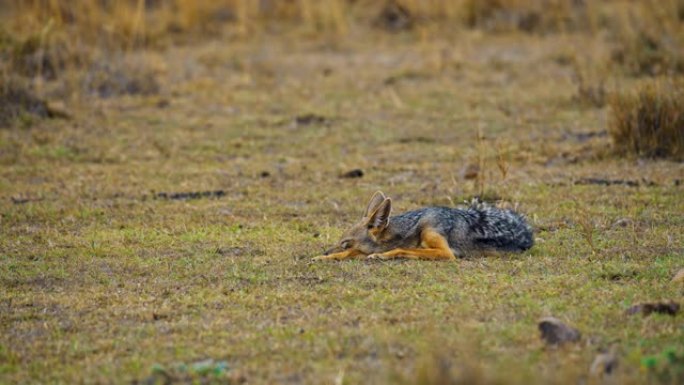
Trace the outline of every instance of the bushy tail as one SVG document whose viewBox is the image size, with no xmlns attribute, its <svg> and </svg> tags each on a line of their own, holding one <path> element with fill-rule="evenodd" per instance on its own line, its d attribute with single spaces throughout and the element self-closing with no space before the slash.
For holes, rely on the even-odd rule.
<svg viewBox="0 0 684 385">
<path fill-rule="evenodd" d="M 468 208 L 469 216 L 471 220 L 470 226 L 474 236 L 473 243 L 477 246 L 484 248 L 491 248 L 503 251 L 509 251 L 518 252 L 530 249 L 534 243 L 533 233 L 531 228 L 525 219 L 522 215 L 511 210 L 498 208 L 481 203 L 474 203 Z"/>
</svg>

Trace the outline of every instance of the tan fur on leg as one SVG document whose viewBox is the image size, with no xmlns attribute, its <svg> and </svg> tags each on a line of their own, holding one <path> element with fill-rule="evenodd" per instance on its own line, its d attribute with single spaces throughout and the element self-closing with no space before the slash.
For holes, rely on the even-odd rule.
<svg viewBox="0 0 684 385">
<path fill-rule="evenodd" d="M 353 258 L 363 256 L 358 250 L 346 250 L 344 251 L 327 255 L 323 255 L 315 257 L 311 260 L 317 261 L 326 260 L 341 260 Z"/>
<path fill-rule="evenodd" d="M 426 260 L 454 260 L 456 259 L 445 238 L 440 234 L 431 229 L 425 229 L 421 234 L 421 245 L 425 248 L 398 248 L 379 254 L 373 254 L 368 256 L 369 259 L 393 259 L 400 258 Z"/>
</svg>

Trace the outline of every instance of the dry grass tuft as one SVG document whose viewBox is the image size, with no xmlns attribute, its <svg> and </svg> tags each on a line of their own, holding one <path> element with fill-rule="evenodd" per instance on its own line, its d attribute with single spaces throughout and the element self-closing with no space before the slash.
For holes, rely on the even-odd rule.
<svg viewBox="0 0 684 385">
<path fill-rule="evenodd" d="M 616 149 L 623 153 L 631 153 L 640 156 L 659 158 L 664 157 L 679 159 L 684 159 L 684 82 L 680 79 L 650 81 L 630 91 L 614 93 L 609 101 L 610 113 L 609 131 L 613 139 Z"/>
<path fill-rule="evenodd" d="M 84 91 L 88 94 L 93 94 L 103 98 L 107 98 L 122 95 L 153 95 L 158 93 L 161 87 L 156 73 L 147 61 L 143 58 L 115 56 L 110 56 L 96 61 L 87 70 L 83 80 Z"/>
<path fill-rule="evenodd" d="M 596 227 L 592 220 L 593 216 L 584 208 L 582 206 L 579 202 L 575 202 L 576 210 L 576 220 L 578 227 L 578 231 L 587 244 L 590 248 L 592 255 L 595 255 L 597 250 L 596 247 L 594 234 L 596 229 Z"/>
<path fill-rule="evenodd" d="M 467 25 L 471 27 L 481 28 L 490 31 L 502 32 L 516 30 L 527 32 L 537 32 L 542 33 L 575 30 L 586 24 L 588 19 L 587 14 L 587 5 L 583 2 L 575 2 L 559 0 L 520 0 L 516 1 L 506 0 L 469 0 L 464 3 L 464 18 Z"/>
<path fill-rule="evenodd" d="M 21 76 L 34 77 L 40 77 L 51 80 L 57 78 L 59 73 L 64 70 L 69 63 L 79 63 L 84 61 L 84 57 L 76 51 L 76 45 L 72 44 L 64 34 L 55 34 L 54 23 L 48 22 L 44 27 L 35 32 L 22 36 L 13 35 L 5 31 L 0 32 L 1 36 L 0 50 L 6 59 L 10 69 Z"/>
<path fill-rule="evenodd" d="M 40 118 L 52 117 L 53 114 L 48 107 L 47 103 L 38 97 L 24 80 L 0 71 L 0 128 L 9 126 L 18 120 L 28 122 L 37 117 Z"/>
<path fill-rule="evenodd" d="M 684 2 L 680 0 L 645 0 L 628 7 L 616 8 L 616 15 L 610 20 L 613 24 L 610 31 L 616 44 L 612 54 L 613 61 L 622 66 L 629 74 L 654 76 L 668 74 L 684 73 Z"/>
<path fill-rule="evenodd" d="M 601 108 L 605 106 L 607 94 L 605 76 L 597 70 L 585 68 L 576 63 L 574 67 L 573 80 L 577 87 L 577 91 L 574 100 L 580 104 L 586 106 Z"/>
</svg>

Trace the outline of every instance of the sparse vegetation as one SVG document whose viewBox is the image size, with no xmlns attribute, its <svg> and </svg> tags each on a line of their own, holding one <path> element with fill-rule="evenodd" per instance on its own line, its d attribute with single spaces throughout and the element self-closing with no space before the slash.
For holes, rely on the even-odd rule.
<svg viewBox="0 0 684 385">
<path fill-rule="evenodd" d="M 104 98 L 122 95 L 153 95 L 159 93 L 160 89 L 160 85 L 157 79 L 157 74 L 151 67 L 150 63 L 143 57 L 134 57 L 108 56 L 94 62 L 87 68 L 83 77 L 84 91 L 90 95 L 95 95 Z"/>
<path fill-rule="evenodd" d="M 636 2 L 634 6 L 618 9 L 617 17 L 610 20 L 611 26 L 609 30 L 615 43 L 612 54 L 612 59 L 626 70 L 629 74 L 654 76 L 680 74 L 684 73 L 684 21 L 682 11 L 684 3 L 680 0 L 646 1 Z"/>
<path fill-rule="evenodd" d="M 574 81 L 577 87 L 577 92 L 574 99 L 581 105 L 600 108 L 605 106 L 607 98 L 607 93 L 606 78 L 604 74 L 605 70 L 598 70 L 596 69 L 588 70 L 575 63 L 573 68 L 574 72 Z"/>
<path fill-rule="evenodd" d="M 615 93 L 610 100 L 610 133 L 617 150 L 623 152 L 645 157 L 669 157 L 677 159 L 684 159 L 684 82 L 680 79 L 648 81 L 634 89 Z"/>
<path fill-rule="evenodd" d="M 464 6 L 464 15 L 466 24 L 471 27 L 475 27 L 497 32 L 514 31 L 533 32 L 537 33 L 548 32 L 562 32 L 588 27 L 589 19 L 589 10 L 587 2 L 577 1 L 555 0 L 466 0 Z"/>
<path fill-rule="evenodd" d="M 36 96 L 24 79 L 17 78 L 5 73 L 0 72 L 0 127 L 5 127 L 16 121 L 20 121 L 24 124 L 29 123 L 31 119 L 49 117 L 53 115 L 45 101 Z"/>
<path fill-rule="evenodd" d="M 681 305 L 684 232 L 682 189 L 682 93 L 679 64 L 683 8 L 679 0 L 599 1 L 471 0 L 121 0 L 117 1 L 15 0 L 0 3 L 0 383 L 250 383 L 563 384 L 592 383 L 590 369 L 616 384 L 668 383 L 682 378 L 683 311 L 646 313 L 644 304 Z M 451 263 L 353 261 L 313 265 L 309 259 L 331 245 L 361 212 L 368 196 L 377 189 L 396 197 L 396 212 L 429 205 L 454 206 L 475 197 L 526 213 L 535 230 L 535 245 L 528 253 L 471 258 Z M 554 348 L 542 342 L 537 324 L 552 316 L 580 332 L 582 340 Z M 597 352 L 613 352 L 610 372 L 594 364 Z M 642 313 L 626 315 L 638 305 Z"/>
</svg>

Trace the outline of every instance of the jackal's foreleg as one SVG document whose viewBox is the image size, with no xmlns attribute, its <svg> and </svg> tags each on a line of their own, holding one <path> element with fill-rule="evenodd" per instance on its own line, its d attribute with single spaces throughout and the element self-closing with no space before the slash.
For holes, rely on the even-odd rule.
<svg viewBox="0 0 684 385">
<path fill-rule="evenodd" d="M 367 259 L 380 259 L 384 260 L 402 258 L 407 259 L 430 260 L 452 260 L 456 259 L 446 239 L 439 233 L 431 229 L 426 229 L 421 232 L 421 248 L 398 248 L 382 253 L 368 255 Z"/>
<path fill-rule="evenodd" d="M 326 255 L 317 256 L 312 259 L 313 261 L 334 260 L 342 260 L 354 258 L 362 256 L 363 254 L 356 250 L 344 250 L 344 251 L 333 253 Z"/>
</svg>

